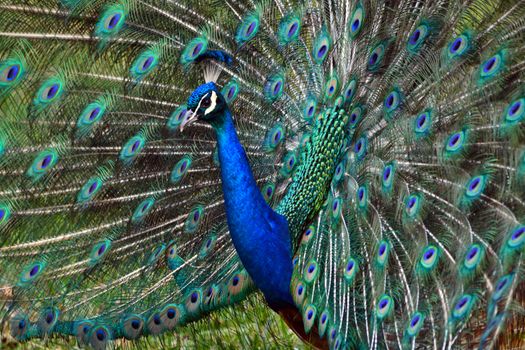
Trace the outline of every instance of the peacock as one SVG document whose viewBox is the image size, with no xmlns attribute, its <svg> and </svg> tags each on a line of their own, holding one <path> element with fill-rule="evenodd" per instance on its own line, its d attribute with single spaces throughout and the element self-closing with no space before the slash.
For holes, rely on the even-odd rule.
<svg viewBox="0 0 525 350">
<path fill-rule="evenodd" d="M 233 307 L 254 293 L 261 293 L 267 304 L 303 341 L 319 349 L 398 349 L 519 348 L 525 346 L 524 290 L 525 205 L 525 0 L 0 0 L 0 333 L 20 341 L 72 337 L 83 347 L 101 349 L 136 342 L 142 337 L 171 333 L 222 308 Z"/>
</svg>

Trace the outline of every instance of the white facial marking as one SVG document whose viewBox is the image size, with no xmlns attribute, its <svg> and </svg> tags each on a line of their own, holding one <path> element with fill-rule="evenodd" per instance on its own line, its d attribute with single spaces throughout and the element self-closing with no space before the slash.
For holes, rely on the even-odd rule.
<svg viewBox="0 0 525 350">
<path fill-rule="evenodd" d="M 204 115 L 208 115 L 210 113 L 215 109 L 216 105 L 217 95 L 214 90 L 213 92 L 212 90 L 211 98 L 210 96 L 211 101 L 211 105 L 205 110 Z"/>
</svg>

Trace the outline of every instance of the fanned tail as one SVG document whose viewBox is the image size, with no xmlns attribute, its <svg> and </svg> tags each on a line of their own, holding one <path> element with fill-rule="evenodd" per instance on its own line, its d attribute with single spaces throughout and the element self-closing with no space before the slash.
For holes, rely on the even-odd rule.
<svg viewBox="0 0 525 350">
<path fill-rule="evenodd" d="M 119 1 L 115 2 L 58 1 L 4 2 L 0 6 L 0 172 L 0 250 L 1 330 L 8 329 L 17 340 L 60 334 L 76 336 L 81 343 L 103 349 L 111 340 L 119 338 L 135 339 L 143 335 L 155 335 L 200 318 L 207 313 L 245 298 L 254 288 L 231 243 L 225 219 L 214 136 L 202 123 L 180 133 L 179 127 L 185 115 L 185 102 L 196 83 L 202 79 L 200 69 L 188 66 L 210 48 L 221 44 L 207 18 L 198 15 L 181 3 Z M 254 130 L 245 127 L 244 137 L 260 186 L 275 172 L 272 159 L 263 150 L 264 126 L 255 124 Z M 232 104 L 236 94 L 229 94 Z"/>
<path fill-rule="evenodd" d="M 288 218 L 296 249 L 292 294 L 303 320 L 302 336 L 317 345 L 335 348 L 466 348 L 522 345 L 523 319 L 522 297 L 525 232 L 524 46 L 524 1 L 263 1 L 259 2 L 109 1 L 44 0 L 19 3 L 4 0 L 0 5 L 0 281 L 3 325 L 19 340 L 56 333 L 75 335 L 82 342 L 101 349 L 113 338 L 156 334 L 194 320 L 215 309 L 242 299 L 254 289 L 234 250 L 227 231 L 214 137 L 209 126 L 199 122 L 180 133 L 188 96 L 201 81 L 201 65 L 207 81 L 216 81 L 235 116 L 235 125 L 265 199 Z M 280 310 L 292 328 L 299 327 L 296 312 Z"/>
<path fill-rule="evenodd" d="M 312 60 L 317 52 L 329 55 L 321 61 L 324 73 L 325 108 L 343 105 L 349 116 L 347 138 L 337 166 L 325 165 L 313 176 L 304 166 L 297 171 L 302 175 L 318 179 L 326 172 L 334 174 L 329 194 L 320 213 L 299 235 L 292 292 L 303 320 L 304 331 L 327 340 L 330 348 L 482 348 L 523 346 L 523 264 L 525 238 L 523 169 L 525 164 L 523 58 L 523 2 L 467 2 L 359 1 L 350 5 L 328 0 L 318 13 L 310 13 L 305 22 L 314 23 L 317 39 L 324 36 L 329 54 L 312 43 Z"/>
</svg>

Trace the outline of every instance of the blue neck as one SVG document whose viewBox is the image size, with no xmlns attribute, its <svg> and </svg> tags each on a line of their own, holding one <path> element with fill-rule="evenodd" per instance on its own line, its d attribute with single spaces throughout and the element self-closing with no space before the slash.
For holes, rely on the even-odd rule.
<svg viewBox="0 0 525 350">
<path fill-rule="evenodd" d="M 293 269 L 292 256 L 292 248 L 288 226 L 286 219 L 272 210 L 265 201 L 255 181 L 245 152 L 237 136 L 230 111 L 226 109 L 222 116 L 218 117 L 216 123 L 212 123 L 217 135 L 218 143 L 218 152 L 221 169 L 222 185 L 228 225 L 232 240 L 243 264 L 258 288 L 262 291 L 270 305 L 275 308 L 288 304 L 293 304 L 290 292 L 290 283 Z"/>
</svg>

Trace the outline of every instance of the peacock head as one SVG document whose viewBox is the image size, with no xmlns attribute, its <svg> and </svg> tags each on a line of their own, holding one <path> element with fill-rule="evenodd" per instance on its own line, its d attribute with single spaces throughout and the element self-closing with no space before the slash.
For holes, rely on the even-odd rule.
<svg viewBox="0 0 525 350">
<path fill-rule="evenodd" d="M 186 126 L 197 120 L 205 121 L 211 124 L 218 123 L 223 119 L 224 111 L 228 108 L 225 100 L 215 83 L 211 82 L 199 86 L 195 89 L 188 99 L 187 104 L 188 111 L 184 120 L 181 126 L 181 130 Z"/>
</svg>

